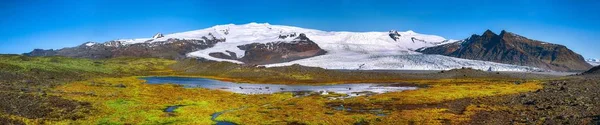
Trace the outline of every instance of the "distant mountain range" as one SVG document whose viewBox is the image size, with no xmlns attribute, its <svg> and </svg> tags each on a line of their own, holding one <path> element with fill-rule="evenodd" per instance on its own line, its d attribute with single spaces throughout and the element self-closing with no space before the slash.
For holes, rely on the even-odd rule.
<svg viewBox="0 0 600 125">
<path fill-rule="evenodd" d="M 296 64 L 333 69 L 372 70 L 445 70 L 464 67 L 493 71 L 544 71 L 548 70 L 563 71 L 583 71 L 592 67 L 580 55 L 573 52 L 564 46 L 533 40 L 511 33 L 503 31 L 498 35 L 490 31 L 486 31 L 482 36 L 474 35 L 464 40 L 449 40 L 439 36 L 421 34 L 411 31 L 400 32 L 393 30 L 386 32 L 330 32 L 289 26 L 252 23 L 240 25 L 219 25 L 204 29 L 171 34 L 156 34 L 152 38 L 126 39 L 115 40 L 102 43 L 88 42 L 79 46 L 53 50 L 45 50 L 37 49 L 23 55 L 36 56 L 62 56 L 99 59 L 126 56 L 167 58 L 171 59 L 188 58 L 199 58 L 216 61 L 225 61 L 247 65 L 284 66 Z"/>
</svg>

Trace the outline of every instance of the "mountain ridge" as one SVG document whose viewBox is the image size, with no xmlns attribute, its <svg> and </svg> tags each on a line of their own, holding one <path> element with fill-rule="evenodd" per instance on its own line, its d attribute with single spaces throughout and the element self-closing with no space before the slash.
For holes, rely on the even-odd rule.
<svg viewBox="0 0 600 125">
<path fill-rule="evenodd" d="M 152 38 L 122 39 L 99 43 L 88 42 L 76 47 L 71 47 L 58 50 L 41 50 L 37 49 L 24 55 L 37 56 L 59 55 L 64 56 L 86 58 L 109 58 L 123 56 L 133 56 L 167 58 L 171 59 L 186 58 L 201 58 L 214 61 L 224 61 L 242 64 L 253 64 L 264 65 L 268 67 L 277 66 L 284 66 L 296 64 L 333 69 L 356 69 L 363 70 L 380 69 L 403 70 L 445 70 L 466 67 L 483 70 L 494 69 L 494 71 L 540 71 L 537 68 L 474 60 L 470 60 L 444 56 L 421 54 L 416 49 L 456 43 L 460 41 L 446 39 L 440 36 L 420 34 L 411 30 L 403 32 L 392 30 L 385 32 L 356 32 L 334 31 L 323 31 L 290 26 L 253 23 L 239 25 L 231 24 L 215 26 L 203 29 L 169 34 L 157 34 Z"/>
<path fill-rule="evenodd" d="M 600 75 L 600 66 L 596 66 L 582 73 L 583 74 L 590 75 L 588 74 L 593 74 Z"/>
<path fill-rule="evenodd" d="M 531 39 L 509 32 L 502 30 L 500 34 L 496 34 L 490 30 L 486 30 L 482 35 L 473 34 L 472 36 L 460 42 L 432 47 L 419 49 L 419 52 L 430 54 L 437 54 L 461 58 L 497 62 L 502 63 L 536 67 L 559 71 L 583 71 L 591 68 L 591 65 L 585 62 L 584 58 L 580 55 L 574 52 L 563 45 L 549 43 Z"/>
</svg>

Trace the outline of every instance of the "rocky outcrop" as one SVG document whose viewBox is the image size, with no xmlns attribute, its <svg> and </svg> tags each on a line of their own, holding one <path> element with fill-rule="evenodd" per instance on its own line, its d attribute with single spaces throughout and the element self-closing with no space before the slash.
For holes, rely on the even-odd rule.
<svg viewBox="0 0 600 125">
<path fill-rule="evenodd" d="M 235 52 L 227 51 L 225 52 L 227 53 L 217 52 L 209 53 L 209 57 L 210 56 L 218 58 L 225 59 L 237 60 L 238 58 L 236 53 Z"/>
<path fill-rule="evenodd" d="M 29 53 L 25 53 L 24 55 L 31 56 L 61 56 L 81 58 L 85 58 L 100 59 L 118 57 L 147 57 L 162 58 L 173 59 L 184 58 L 187 53 L 211 47 L 218 42 L 224 42 L 224 39 L 202 37 L 202 40 L 171 39 L 166 41 L 148 42 L 132 44 L 125 44 L 120 41 L 111 41 L 100 44 L 90 44 L 86 43 L 76 47 L 65 48 L 57 50 L 48 50 L 36 49 Z"/>
<path fill-rule="evenodd" d="M 291 41 L 280 41 L 265 43 L 255 43 L 238 46 L 238 48 L 245 51 L 244 56 L 238 59 L 243 62 L 249 64 L 269 64 L 274 63 L 287 62 L 300 59 L 312 57 L 324 54 L 327 52 L 323 50 L 316 44 L 312 41 L 304 34 L 298 34 L 300 35 Z M 228 55 L 232 55 L 231 53 Z"/>
<path fill-rule="evenodd" d="M 501 63 L 529 66 L 552 70 L 559 71 L 584 71 L 592 67 L 592 66 L 585 61 L 583 57 L 564 46 L 530 39 L 510 32 L 503 31 L 499 34 L 496 34 L 489 30 L 487 30 L 481 35 L 473 35 L 467 39 L 459 42 L 432 47 L 420 49 L 417 51 L 427 54 L 437 54 L 461 58 L 477 60 L 491 61 Z"/>
<path fill-rule="evenodd" d="M 33 51 L 29 53 L 25 53 L 25 55 L 34 56 L 52 56 L 57 55 L 57 51 L 56 51 L 52 49 L 47 50 L 41 49 L 34 49 Z"/>
<path fill-rule="evenodd" d="M 398 33 L 399 32 L 395 30 L 391 30 L 388 32 L 390 37 L 391 38 L 395 41 L 396 41 L 402 36 Z"/>
</svg>

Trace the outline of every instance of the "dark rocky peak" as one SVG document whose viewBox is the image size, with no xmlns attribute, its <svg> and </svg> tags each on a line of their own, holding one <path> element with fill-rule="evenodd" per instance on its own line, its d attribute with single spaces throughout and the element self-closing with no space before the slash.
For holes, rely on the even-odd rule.
<svg viewBox="0 0 600 125">
<path fill-rule="evenodd" d="M 583 71 L 593 67 L 584 60 L 582 56 L 576 53 L 564 46 L 531 39 L 504 30 L 498 35 L 490 30 L 486 30 L 481 36 L 477 35 L 473 35 L 459 44 L 449 44 L 421 49 L 419 51 L 426 54 L 438 54 L 461 58 L 496 62 L 510 64 L 536 67 L 544 69 L 559 71 Z"/>
<path fill-rule="evenodd" d="M 517 37 L 522 38 L 520 37 L 524 38 L 524 37 L 514 33 L 506 31 L 507 30 L 502 30 L 499 36 L 503 38 L 506 37 Z"/>
<path fill-rule="evenodd" d="M 503 30 L 500 36 L 501 36 L 501 38 L 506 40 L 507 39 L 512 39 L 522 41 L 528 41 L 526 40 L 539 42 L 541 43 L 543 41 L 540 41 L 529 39 L 523 36 L 510 32 Z"/>
<path fill-rule="evenodd" d="M 504 34 L 509 33 L 511 32 L 505 31 L 507 30 L 502 30 L 500 34 Z"/>
<path fill-rule="evenodd" d="M 297 35 L 297 33 L 291 33 L 289 34 L 282 34 L 277 37 L 280 39 L 285 39 L 289 37 L 296 37 Z"/>
<path fill-rule="evenodd" d="M 400 37 L 402 36 L 397 32 L 399 31 L 394 30 L 390 30 L 389 33 L 390 38 L 391 38 L 395 41 L 397 41 L 399 38 Z"/>
<path fill-rule="evenodd" d="M 293 33 L 288 35 L 290 36 L 288 37 L 296 37 L 297 35 L 297 33 Z"/>
<path fill-rule="evenodd" d="M 289 36 L 285 35 L 279 35 L 278 38 L 281 39 L 285 39 Z"/>
<path fill-rule="evenodd" d="M 508 42 L 521 41 L 528 40 L 528 39 L 519 35 L 503 30 L 499 33 L 501 34 L 497 34 L 492 31 L 488 29 L 480 36 L 478 35 L 473 35 L 465 40 L 470 41 L 478 41 L 485 43 L 504 43 Z"/>
<path fill-rule="evenodd" d="M 155 39 L 161 38 L 165 36 L 164 35 L 160 33 L 155 34 L 152 38 Z"/>
<path fill-rule="evenodd" d="M 482 37 L 477 34 L 472 34 L 471 36 L 463 40 L 467 41 L 471 39 L 480 37 Z"/>
<path fill-rule="evenodd" d="M 484 37 L 492 37 L 499 36 L 493 32 L 492 31 L 488 29 L 489 30 L 487 30 L 481 35 Z"/>
<path fill-rule="evenodd" d="M 295 40 L 310 41 L 310 40 L 304 33 L 300 33 L 299 36 L 294 39 Z"/>
<path fill-rule="evenodd" d="M 503 37 L 512 35 L 508 32 L 504 30 L 502 30 L 498 36 L 503 38 Z"/>
</svg>

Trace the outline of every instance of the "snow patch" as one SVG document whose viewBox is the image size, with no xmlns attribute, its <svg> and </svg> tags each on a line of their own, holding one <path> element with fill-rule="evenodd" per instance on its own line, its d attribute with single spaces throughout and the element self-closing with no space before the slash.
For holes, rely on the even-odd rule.
<svg viewBox="0 0 600 125">
<path fill-rule="evenodd" d="M 154 40 L 151 38 L 140 38 L 136 39 L 122 39 L 116 40 L 114 41 L 119 41 L 123 44 L 125 45 L 132 44 L 143 43 L 148 42 Z"/>
<path fill-rule="evenodd" d="M 599 66 L 600 64 L 600 59 L 586 59 L 586 63 L 587 61 L 590 65 L 595 66 Z"/>
<path fill-rule="evenodd" d="M 158 33 L 151 38 L 156 39 L 164 37 L 164 35 L 160 33 Z"/>
<path fill-rule="evenodd" d="M 92 46 L 98 44 L 94 42 L 88 42 L 83 45 L 88 46 Z"/>
</svg>

